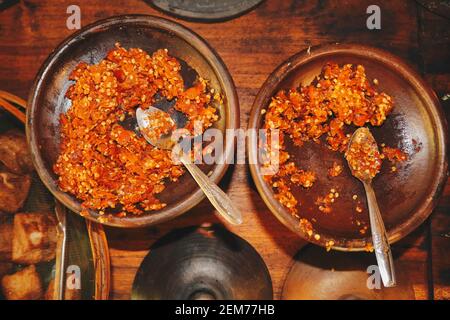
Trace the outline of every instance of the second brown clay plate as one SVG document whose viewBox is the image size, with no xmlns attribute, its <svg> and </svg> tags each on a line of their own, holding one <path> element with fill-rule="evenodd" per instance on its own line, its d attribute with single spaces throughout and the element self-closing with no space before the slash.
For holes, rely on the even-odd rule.
<svg viewBox="0 0 450 320">
<path fill-rule="evenodd" d="M 415 72 L 398 58 L 382 50 L 364 46 L 335 44 L 326 46 L 311 48 L 294 56 L 277 68 L 267 80 L 258 94 L 253 106 L 250 118 L 249 128 L 262 128 L 263 118 L 261 110 L 267 108 L 273 95 L 280 90 L 292 88 L 311 83 L 327 62 L 334 62 L 340 65 L 347 64 L 362 64 L 370 81 L 378 79 L 378 90 L 385 92 L 393 97 L 395 105 L 393 112 L 381 127 L 370 127 L 379 144 L 384 143 L 389 146 L 399 148 L 407 154 L 408 160 L 399 166 L 396 173 L 389 172 L 391 167 L 388 161 L 384 161 L 381 171 L 374 179 L 373 184 L 388 233 L 390 242 L 395 242 L 410 232 L 422 223 L 433 209 L 447 177 L 446 140 L 447 125 L 438 101 L 434 93 Z M 370 227 L 362 235 L 357 224 L 368 225 L 368 213 L 363 185 L 351 175 L 343 155 L 329 150 L 324 144 L 306 143 L 300 148 L 288 145 L 287 151 L 293 156 L 298 166 L 317 173 L 317 181 L 311 189 L 306 191 L 300 187 L 292 190 L 294 195 L 302 205 L 299 209 L 299 216 L 313 222 L 314 232 L 321 235 L 320 240 L 309 236 L 299 227 L 299 219 L 293 216 L 275 199 L 271 188 L 264 180 L 261 174 L 261 168 L 257 158 L 258 137 L 254 135 L 249 140 L 249 156 L 251 173 L 262 198 L 277 218 L 293 231 L 309 241 L 324 246 L 332 240 L 334 249 L 359 251 L 371 244 Z M 330 214 L 322 214 L 314 203 L 317 197 L 329 193 L 331 189 L 337 190 L 340 195 Z M 327 177 L 327 170 L 334 162 L 344 165 L 344 171 L 340 176 L 333 178 Z M 355 212 L 354 194 L 358 197 L 363 213 Z"/>
</svg>

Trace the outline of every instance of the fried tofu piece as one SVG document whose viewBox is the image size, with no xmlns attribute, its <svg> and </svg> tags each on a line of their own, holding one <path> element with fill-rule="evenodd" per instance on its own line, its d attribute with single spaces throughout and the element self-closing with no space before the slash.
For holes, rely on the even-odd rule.
<svg viewBox="0 0 450 320">
<path fill-rule="evenodd" d="M 41 298 L 43 293 L 41 280 L 38 274 L 34 265 L 31 265 L 11 275 L 7 275 L 3 277 L 1 282 L 2 286 L 2 290 L 3 294 L 7 300 L 37 300 Z"/>
<path fill-rule="evenodd" d="M 4 224 L 0 224 L 0 261 L 11 261 L 12 243 L 13 225 L 8 223 L 2 223 Z"/>
<path fill-rule="evenodd" d="M 9 262 L 0 262 L 0 279 L 5 275 L 9 273 L 12 268 L 13 264 Z"/>
<path fill-rule="evenodd" d="M 81 300 L 81 290 L 79 289 L 70 289 L 66 288 L 64 295 L 64 300 Z"/>
<path fill-rule="evenodd" d="M 32 172 L 34 168 L 31 157 L 28 147 L 25 135 L 24 133 L 17 129 L 12 129 L 0 135 L 0 161 L 12 172 L 18 174 L 23 174 Z"/>
<path fill-rule="evenodd" d="M 45 261 L 49 261 L 55 258 L 57 230 L 56 229 L 56 220 L 53 214 L 49 213 L 19 213 L 14 216 L 13 238 L 12 245 L 12 261 L 16 263 L 25 264 L 33 264 Z"/>
<path fill-rule="evenodd" d="M 27 175 L 19 175 L 12 173 L 0 168 L 0 212 L 13 213 L 18 211 L 23 205 L 28 195 L 30 189 L 31 183 L 31 177 Z"/>
<path fill-rule="evenodd" d="M 54 299 L 55 283 L 55 279 L 52 279 L 49 284 L 46 291 L 44 296 L 44 300 L 56 300 Z"/>
<path fill-rule="evenodd" d="M 69 289 L 66 283 L 63 300 L 81 300 L 81 289 Z M 50 282 L 44 297 L 45 300 L 55 300 L 54 293 L 55 295 L 55 279 L 52 279 Z"/>
</svg>

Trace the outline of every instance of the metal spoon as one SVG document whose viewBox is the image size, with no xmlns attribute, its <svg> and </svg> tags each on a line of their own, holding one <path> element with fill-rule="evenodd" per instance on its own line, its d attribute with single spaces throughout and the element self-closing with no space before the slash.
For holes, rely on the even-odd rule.
<svg viewBox="0 0 450 320">
<path fill-rule="evenodd" d="M 66 211 L 63 206 L 60 202 L 55 200 L 55 213 L 58 221 L 57 228 L 57 240 L 56 263 L 55 286 L 53 299 L 57 300 L 64 300 L 64 288 L 65 270 L 66 252 L 67 232 Z"/>
<path fill-rule="evenodd" d="M 349 166 L 353 176 L 359 179 L 363 183 L 366 193 L 369 211 L 370 222 L 374 249 L 382 280 L 385 287 L 392 287 L 396 285 L 396 280 L 393 259 L 385 228 L 376 198 L 376 196 L 371 184 L 373 178 L 366 172 L 361 172 L 353 169 L 349 162 Z M 351 139 L 348 147 L 349 149 L 356 144 L 367 144 L 374 151 L 378 151 L 378 146 L 373 136 L 368 128 L 359 128 L 354 133 Z"/>
<path fill-rule="evenodd" d="M 228 222 L 234 225 L 238 225 L 242 223 L 242 217 L 240 211 L 238 211 L 232 203 L 230 198 L 215 184 L 194 164 L 184 155 L 180 155 L 180 160 L 189 172 L 220 215 L 223 218 Z M 154 112 L 158 112 L 165 113 L 165 112 L 154 107 L 150 107 L 146 109 L 138 108 L 136 111 L 136 118 L 141 133 L 149 143 L 161 149 L 171 150 L 173 148 L 174 144 L 169 134 L 155 139 L 148 135 L 147 133 L 149 115 Z"/>
</svg>

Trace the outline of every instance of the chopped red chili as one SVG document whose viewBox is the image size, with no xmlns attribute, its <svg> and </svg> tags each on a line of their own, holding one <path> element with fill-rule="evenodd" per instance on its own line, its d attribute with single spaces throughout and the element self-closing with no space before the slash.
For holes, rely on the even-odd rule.
<svg viewBox="0 0 450 320">
<path fill-rule="evenodd" d="M 199 77 L 193 87 L 185 90 L 179 61 L 168 54 L 166 49 L 159 49 L 151 55 L 138 48 L 125 49 L 118 44 L 108 53 L 106 58 L 94 65 L 79 63 L 69 76 L 74 82 L 65 95 L 71 100 L 71 106 L 67 113 L 61 116 L 61 139 L 60 152 L 53 170 L 59 177 L 59 187 L 64 191 L 74 195 L 82 201 L 83 208 L 99 210 L 101 215 L 108 209 L 116 208 L 121 216 L 128 213 L 141 214 L 145 211 L 162 209 L 165 205 L 155 197 L 164 190 L 167 181 L 177 181 L 184 172 L 183 167 L 173 164 L 169 150 L 161 150 L 149 144 L 145 139 L 126 129 L 120 125 L 126 114 L 134 114 L 136 108 L 140 106 L 144 108 L 152 104 L 157 93 L 169 100 L 176 98 L 175 109 L 185 113 L 188 119 L 186 129 L 193 131 L 193 121 L 200 120 L 204 130 L 213 124 L 218 118 L 211 94 L 207 89 L 206 81 Z"/>
</svg>

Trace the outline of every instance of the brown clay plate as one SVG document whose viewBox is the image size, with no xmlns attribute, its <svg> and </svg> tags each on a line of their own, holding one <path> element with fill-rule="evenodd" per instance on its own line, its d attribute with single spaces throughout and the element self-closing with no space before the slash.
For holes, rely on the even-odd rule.
<svg viewBox="0 0 450 320">
<path fill-rule="evenodd" d="M 374 48 L 357 45 L 335 44 L 311 48 L 292 57 L 276 69 L 266 81 L 255 99 L 250 117 L 249 128 L 260 128 L 263 123 L 262 109 L 267 107 L 272 96 L 279 90 L 308 84 L 319 75 L 324 64 L 330 61 L 342 64 L 362 64 L 370 81 L 375 78 L 379 81 L 378 89 L 392 96 L 396 103 L 393 112 L 381 127 L 370 127 L 379 144 L 384 143 L 388 146 L 399 148 L 408 154 L 408 160 L 400 165 L 395 173 L 390 172 L 391 166 L 388 161 L 384 161 L 381 171 L 373 180 L 373 184 L 388 233 L 390 243 L 399 240 L 421 224 L 433 210 L 447 177 L 446 140 L 447 124 L 439 103 L 434 93 L 414 71 L 398 58 L 387 52 Z M 367 206 L 363 186 L 356 178 L 352 177 L 342 154 L 333 152 L 323 144 L 307 143 L 299 149 L 288 144 L 288 152 L 293 155 L 296 163 L 301 168 L 316 171 L 318 178 L 314 186 L 308 190 L 300 188 L 293 189 L 294 194 L 301 204 L 298 208 L 299 216 L 313 222 L 314 231 L 321 235 L 319 240 L 310 237 L 300 229 L 299 219 L 294 217 L 274 198 L 271 188 L 263 179 L 257 157 L 258 138 L 255 134 L 249 138 L 249 155 L 251 174 L 264 201 L 281 222 L 307 240 L 323 246 L 330 240 L 334 241 L 333 249 L 359 251 L 371 243 L 370 226 L 364 235 L 359 231 L 363 225 L 369 226 Z M 333 211 L 327 215 L 320 212 L 314 202 L 318 196 L 325 196 L 331 189 L 336 189 L 340 195 L 333 205 Z M 345 170 L 340 176 L 333 178 L 327 177 L 327 170 L 335 161 L 343 165 Z M 363 209 L 363 213 L 357 213 L 355 209 L 358 201 Z M 356 193 L 358 200 L 352 200 Z"/>
<path fill-rule="evenodd" d="M 59 127 L 60 115 L 70 107 L 70 100 L 64 96 L 71 83 L 67 78 L 77 64 L 82 61 L 93 64 L 103 59 L 117 41 L 126 48 L 140 48 L 150 53 L 162 48 L 167 48 L 172 55 L 185 62 L 202 77 L 210 81 L 210 86 L 224 96 L 224 103 L 217 106 L 220 119 L 213 126 L 222 131 L 239 127 L 239 109 L 236 91 L 232 79 L 221 59 L 205 41 L 188 29 L 174 22 L 156 17 L 144 15 L 129 15 L 109 18 L 87 26 L 64 41 L 48 58 L 37 75 L 28 100 L 27 119 L 27 135 L 36 169 L 42 180 L 57 199 L 74 212 L 81 212 L 81 204 L 78 199 L 61 191 L 57 185 L 57 178 L 52 169 L 59 153 L 60 134 Z M 123 227 L 135 227 L 146 226 L 166 221 L 182 214 L 200 202 L 204 197 L 203 193 L 187 172 L 175 183 L 169 183 L 164 191 L 157 197 L 168 205 L 165 208 L 138 216 L 119 217 L 111 215 L 99 222 L 109 225 Z M 215 165 L 201 167 L 205 173 L 211 172 L 210 177 L 216 184 L 225 173 L 227 166 L 224 160 Z M 233 144 L 225 138 L 223 157 L 230 157 L 234 151 Z M 87 218 L 95 220 L 100 216 L 97 211 L 91 210 Z"/>
</svg>

